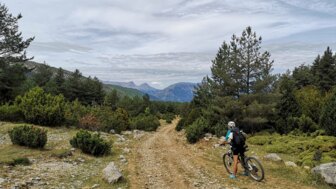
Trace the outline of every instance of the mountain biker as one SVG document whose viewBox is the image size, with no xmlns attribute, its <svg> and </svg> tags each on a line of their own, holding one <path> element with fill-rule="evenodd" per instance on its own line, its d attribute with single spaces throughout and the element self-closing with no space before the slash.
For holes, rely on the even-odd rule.
<svg viewBox="0 0 336 189">
<path fill-rule="evenodd" d="M 239 154 L 242 158 L 241 159 L 245 158 L 244 157 L 245 149 L 244 145 L 245 145 L 243 141 L 237 142 L 236 142 L 238 137 L 239 137 L 238 134 L 240 132 L 238 128 L 236 127 L 235 122 L 231 121 L 229 122 L 228 123 L 228 131 L 225 138 L 225 141 L 222 142 L 222 144 L 229 144 L 231 145 L 231 149 L 233 153 L 234 164 L 233 173 L 234 174 L 230 174 L 230 178 L 235 180 L 238 169 L 238 156 Z M 245 170 L 243 174 L 246 175 L 246 174 Z M 237 138 L 235 138 L 236 136 Z"/>
</svg>

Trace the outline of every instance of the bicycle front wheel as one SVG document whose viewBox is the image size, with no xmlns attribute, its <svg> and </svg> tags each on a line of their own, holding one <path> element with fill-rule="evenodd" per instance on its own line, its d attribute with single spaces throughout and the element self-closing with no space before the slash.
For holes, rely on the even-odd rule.
<svg viewBox="0 0 336 189">
<path fill-rule="evenodd" d="M 229 174 L 233 174 L 233 160 L 231 156 L 227 153 L 226 152 L 223 156 L 223 163 L 226 170 Z"/>
<path fill-rule="evenodd" d="M 253 179 L 259 182 L 263 180 L 264 178 L 264 170 L 260 162 L 254 157 L 247 157 L 245 161 L 246 163 L 246 167 L 249 173 L 249 176 Z"/>
</svg>

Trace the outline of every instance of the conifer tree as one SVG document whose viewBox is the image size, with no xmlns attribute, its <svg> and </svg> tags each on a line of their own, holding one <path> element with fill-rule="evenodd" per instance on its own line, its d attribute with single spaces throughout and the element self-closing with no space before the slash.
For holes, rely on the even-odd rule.
<svg viewBox="0 0 336 189">
<path fill-rule="evenodd" d="M 322 111 L 320 120 L 320 124 L 322 128 L 324 128 L 327 134 L 330 135 L 336 136 L 336 88 L 335 88 L 329 100 L 327 101 L 325 106 Z"/>
<path fill-rule="evenodd" d="M 230 44 L 224 42 L 220 48 L 215 58 L 212 62 L 213 64 L 211 68 L 212 75 L 212 79 L 214 83 L 213 90 L 216 94 L 223 96 L 234 96 L 238 97 L 242 94 L 258 93 L 265 92 L 267 93 L 271 91 L 272 84 L 276 78 L 271 74 L 273 62 L 270 58 L 270 53 L 266 51 L 264 52 L 260 52 L 262 39 L 256 35 L 256 33 L 252 31 L 251 27 L 247 27 L 243 32 L 241 37 L 237 37 L 233 35 Z"/>
<path fill-rule="evenodd" d="M 20 63 L 28 60 L 25 50 L 30 44 L 34 38 L 29 38 L 24 40 L 21 33 L 18 29 L 18 20 L 22 18 L 21 14 L 14 16 L 10 13 L 5 5 L 0 3 L 0 103 L 10 100 L 13 100 L 20 90 L 20 86 L 25 79 L 25 71 L 26 71 Z"/>
<path fill-rule="evenodd" d="M 315 76 L 315 85 L 319 87 L 322 91 L 326 92 L 330 90 L 335 84 L 336 86 L 336 79 L 335 81 L 336 75 L 336 62 L 335 55 L 334 57 L 330 47 L 329 46 L 320 59 L 319 55 L 314 62 L 312 68 L 312 72 Z"/>
</svg>

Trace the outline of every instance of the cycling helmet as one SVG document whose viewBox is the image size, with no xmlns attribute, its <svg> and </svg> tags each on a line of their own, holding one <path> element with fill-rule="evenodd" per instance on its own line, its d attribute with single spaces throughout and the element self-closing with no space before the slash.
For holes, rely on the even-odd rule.
<svg viewBox="0 0 336 189">
<path fill-rule="evenodd" d="M 235 122 L 231 121 L 229 121 L 228 124 L 228 129 L 232 129 L 235 128 Z"/>
</svg>

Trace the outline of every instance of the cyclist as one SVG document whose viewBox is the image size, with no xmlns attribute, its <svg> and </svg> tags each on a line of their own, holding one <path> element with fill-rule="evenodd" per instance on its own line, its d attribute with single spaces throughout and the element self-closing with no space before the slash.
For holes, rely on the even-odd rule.
<svg viewBox="0 0 336 189">
<path fill-rule="evenodd" d="M 243 141 L 239 141 L 239 139 L 233 137 L 238 137 L 238 134 L 234 134 L 234 133 L 238 133 L 240 132 L 238 128 L 236 127 L 235 122 L 231 121 L 229 122 L 228 123 L 228 131 L 225 138 L 225 141 L 222 142 L 222 144 L 229 144 L 231 145 L 231 149 L 233 153 L 234 165 L 233 170 L 233 174 L 230 174 L 230 178 L 235 180 L 238 169 L 238 155 L 240 155 L 242 160 L 244 157 L 245 149 L 244 145 L 245 145 Z M 244 171 L 243 175 L 246 175 L 246 171 Z"/>
</svg>

